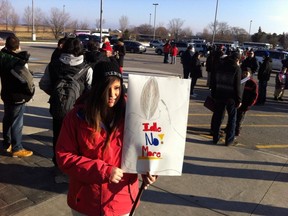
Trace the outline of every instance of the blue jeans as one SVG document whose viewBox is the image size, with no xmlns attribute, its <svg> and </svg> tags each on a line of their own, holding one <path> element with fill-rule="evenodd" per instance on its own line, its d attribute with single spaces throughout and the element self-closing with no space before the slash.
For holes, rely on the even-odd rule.
<svg viewBox="0 0 288 216">
<path fill-rule="evenodd" d="M 264 104 L 266 102 L 266 98 L 267 86 L 268 81 L 259 81 L 259 86 L 258 84 L 259 91 L 257 103 L 262 104 Z"/>
<path fill-rule="evenodd" d="M 221 125 L 224 118 L 225 113 L 225 109 L 227 110 L 228 118 L 228 120 L 226 130 L 225 144 L 227 145 L 231 144 L 234 140 L 235 136 L 236 118 L 237 110 L 235 106 L 236 105 L 234 99 L 230 99 L 226 101 L 216 100 L 215 101 L 216 108 L 213 114 L 211 123 L 211 127 L 213 134 L 213 142 L 216 143 L 218 142 L 220 138 L 220 133 L 219 135 Z"/>
<path fill-rule="evenodd" d="M 12 147 L 12 151 L 14 152 L 23 149 L 22 143 L 22 140 L 23 118 L 25 109 L 25 103 L 21 104 L 10 104 L 4 103 L 4 107 L 3 128 L 3 149 L 7 149 L 11 143 Z"/>
</svg>

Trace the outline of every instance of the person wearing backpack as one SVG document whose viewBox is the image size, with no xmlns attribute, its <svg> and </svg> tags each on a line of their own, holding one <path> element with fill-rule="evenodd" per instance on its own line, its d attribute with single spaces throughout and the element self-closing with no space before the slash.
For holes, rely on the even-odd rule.
<svg viewBox="0 0 288 216">
<path fill-rule="evenodd" d="M 23 84 L 17 80 L 11 72 L 13 68 L 18 67 L 26 67 L 28 70 L 28 62 L 30 55 L 25 51 L 20 52 L 20 43 L 19 39 L 15 36 L 9 36 L 6 40 L 5 47 L 1 50 L 0 55 L 0 65 L 1 87 L 2 85 L 1 94 L 1 98 L 4 103 L 3 132 L 3 141 L 2 152 L 6 154 L 12 155 L 14 157 L 27 157 L 33 155 L 33 152 L 25 149 L 22 144 L 22 138 L 23 120 L 25 109 L 25 104 L 30 99 L 26 98 Z"/>
<path fill-rule="evenodd" d="M 49 102 L 50 104 L 50 112 L 52 116 L 53 122 L 53 153 L 54 151 L 53 162 L 56 168 L 57 164 L 55 157 L 55 149 L 57 141 L 62 124 L 62 122 L 67 112 L 72 108 L 78 97 L 86 91 L 90 89 L 92 81 L 93 69 L 85 63 L 84 58 L 84 51 L 81 43 L 79 39 L 75 38 L 68 38 L 63 45 L 62 52 L 59 58 L 51 61 L 47 66 L 45 70 L 44 75 L 41 79 L 39 83 L 39 87 L 50 96 Z M 62 96 L 58 94 L 65 94 L 65 97 L 60 97 Z M 64 89 L 64 86 L 68 87 Z M 62 85 L 63 89 L 61 89 Z M 59 99 L 60 101 L 56 101 Z"/>
</svg>

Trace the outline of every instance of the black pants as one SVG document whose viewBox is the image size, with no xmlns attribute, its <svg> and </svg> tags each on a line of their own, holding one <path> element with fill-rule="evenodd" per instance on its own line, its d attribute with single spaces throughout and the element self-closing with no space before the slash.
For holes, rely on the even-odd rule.
<svg viewBox="0 0 288 216">
<path fill-rule="evenodd" d="M 63 120 L 61 120 L 53 118 L 53 156 L 52 160 L 54 164 L 55 167 L 59 166 L 57 165 L 56 156 L 56 146 L 57 142 L 60 132 L 62 125 Z"/>
</svg>

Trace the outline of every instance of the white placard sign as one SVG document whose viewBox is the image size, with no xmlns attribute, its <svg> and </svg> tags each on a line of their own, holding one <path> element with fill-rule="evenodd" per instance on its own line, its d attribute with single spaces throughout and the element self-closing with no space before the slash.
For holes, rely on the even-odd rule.
<svg viewBox="0 0 288 216">
<path fill-rule="evenodd" d="M 144 174 L 149 172 L 154 175 L 163 175 L 178 176 L 182 174 L 183 163 L 185 146 L 189 104 L 190 90 L 191 79 L 181 79 L 177 77 L 161 77 L 137 75 L 129 75 L 128 88 L 128 96 L 125 119 L 124 145 L 122 155 L 122 163 L 121 168 L 127 173 L 135 173 Z"/>
</svg>

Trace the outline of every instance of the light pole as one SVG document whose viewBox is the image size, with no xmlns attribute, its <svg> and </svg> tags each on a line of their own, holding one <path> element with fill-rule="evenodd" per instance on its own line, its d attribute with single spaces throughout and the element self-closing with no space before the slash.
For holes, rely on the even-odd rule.
<svg viewBox="0 0 288 216">
<path fill-rule="evenodd" d="M 216 25 L 217 19 L 218 5 L 218 0 L 217 0 L 216 5 L 215 15 L 214 24 L 213 32 L 212 45 L 214 45 L 215 36 L 216 32 Z"/>
<path fill-rule="evenodd" d="M 149 24 L 151 27 L 151 12 L 150 15 L 149 20 Z"/>
<path fill-rule="evenodd" d="M 34 0 L 32 0 L 32 41 L 35 41 L 36 39 L 35 29 L 34 20 Z"/>
<path fill-rule="evenodd" d="M 100 41 L 101 39 L 100 43 L 102 44 L 102 12 L 103 14 L 102 5 L 102 0 L 100 2 Z"/>
<path fill-rule="evenodd" d="M 155 37 L 156 27 L 155 29 L 156 21 L 156 9 L 157 5 L 160 5 L 157 3 L 153 3 L 154 7 L 155 5 L 154 19 L 154 31 L 153 38 L 155 41 Z"/>
<path fill-rule="evenodd" d="M 252 20 L 250 20 L 249 32 L 249 36 L 250 36 L 251 30 Z"/>
<path fill-rule="evenodd" d="M 63 29 L 64 37 L 66 37 L 65 30 L 65 5 L 63 5 Z"/>
</svg>

